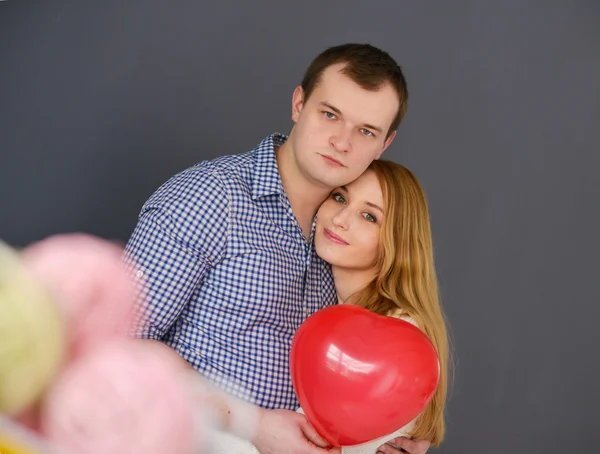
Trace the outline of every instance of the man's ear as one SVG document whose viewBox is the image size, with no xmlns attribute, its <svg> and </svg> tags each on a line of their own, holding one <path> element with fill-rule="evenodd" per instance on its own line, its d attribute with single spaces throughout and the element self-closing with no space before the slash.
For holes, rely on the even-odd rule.
<svg viewBox="0 0 600 454">
<path fill-rule="evenodd" d="M 376 157 L 376 159 L 379 159 L 383 153 L 389 146 L 392 142 L 396 136 L 396 131 L 393 131 L 386 139 L 384 143 L 382 148 L 379 153 Z"/>
<path fill-rule="evenodd" d="M 295 124 L 298 120 L 299 116 L 304 104 L 304 91 L 301 86 L 297 86 L 293 93 L 292 100 L 292 115 L 291 117 Z"/>
</svg>

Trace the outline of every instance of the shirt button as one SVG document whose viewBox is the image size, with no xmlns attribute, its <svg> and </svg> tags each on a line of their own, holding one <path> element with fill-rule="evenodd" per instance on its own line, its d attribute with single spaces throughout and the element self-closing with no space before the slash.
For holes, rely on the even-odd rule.
<svg viewBox="0 0 600 454">
<path fill-rule="evenodd" d="M 143 277 L 144 273 L 143 271 L 139 270 L 136 272 L 136 276 L 139 278 Z"/>
</svg>

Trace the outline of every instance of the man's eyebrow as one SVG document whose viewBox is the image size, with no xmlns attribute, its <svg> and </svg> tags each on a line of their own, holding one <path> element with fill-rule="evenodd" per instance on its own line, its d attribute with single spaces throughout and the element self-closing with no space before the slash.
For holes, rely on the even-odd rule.
<svg viewBox="0 0 600 454">
<path fill-rule="evenodd" d="M 342 115 L 342 112 L 337 108 L 326 102 L 322 102 L 324 101 L 320 102 L 321 105 L 333 111 L 339 115 Z"/>
<path fill-rule="evenodd" d="M 337 114 L 341 116 L 343 116 L 342 112 L 339 109 L 332 105 L 327 102 L 322 101 L 320 104 L 325 107 L 331 110 Z M 369 124 L 363 124 L 362 126 L 367 129 L 376 131 L 382 133 L 383 129 L 377 126 Z"/>
<path fill-rule="evenodd" d="M 374 130 L 381 133 L 383 131 L 382 128 L 372 125 L 368 124 L 364 124 L 363 127 L 370 130 Z"/>
</svg>

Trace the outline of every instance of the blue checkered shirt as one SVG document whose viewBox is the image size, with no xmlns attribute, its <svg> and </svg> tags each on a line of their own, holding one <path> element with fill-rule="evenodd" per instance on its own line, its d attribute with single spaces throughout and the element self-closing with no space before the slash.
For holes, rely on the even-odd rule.
<svg viewBox="0 0 600 454">
<path fill-rule="evenodd" d="M 282 134 L 267 136 L 253 151 L 201 162 L 172 177 L 157 190 L 143 206 L 135 229 L 124 251 L 137 279 L 144 283 L 148 305 L 145 316 L 135 327 L 134 336 L 162 341 L 173 348 L 206 378 L 232 394 L 265 408 L 283 408 L 294 410 L 299 406 L 290 377 L 289 354 L 293 335 L 308 315 L 337 301 L 330 266 L 316 255 L 312 240 L 307 242 L 293 214 L 281 182 L 274 150 L 288 139 Z"/>
</svg>

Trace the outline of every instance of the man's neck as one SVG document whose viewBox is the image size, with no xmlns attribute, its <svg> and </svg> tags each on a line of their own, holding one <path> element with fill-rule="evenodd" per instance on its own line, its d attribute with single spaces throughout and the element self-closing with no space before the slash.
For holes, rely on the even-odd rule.
<svg viewBox="0 0 600 454">
<path fill-rule="evenodd" d="M 352 304 L 356 293 L 366 287 L 375 277 L 375 273 L 372 269 L 366 270 L 361 270 L 341 268 L 336 266 L 332 266 L 332 272 L 339 304 Z"/>
<path fill-rule="evenodd" d="M 291 145 L 288 139 L 276 152 L 276 157 L 279 171 L 284 189 L 290 202 L 292 210 L 301 228 L 306 239 L 310 238 L 313 220 L 316 213 L 319 207 L 329 194 L 332 189 L 321 186 L 307 179 L 299 170 L 291 149 Z"/>
</svg>

